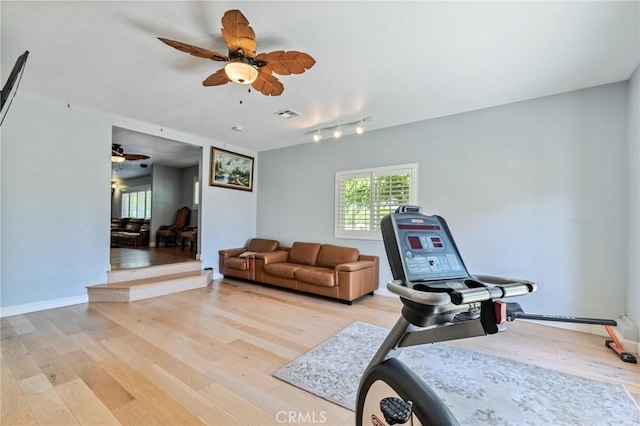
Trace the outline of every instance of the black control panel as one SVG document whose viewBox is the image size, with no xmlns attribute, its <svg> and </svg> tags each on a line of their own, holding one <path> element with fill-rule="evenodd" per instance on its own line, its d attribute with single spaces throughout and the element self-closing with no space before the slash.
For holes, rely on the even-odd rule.
<svg viewBox="0 0 640 426">
<path fill-rule="evenodd" d="M 428 216 L 421 214 L 418 208 L 414 208 L 390 214 L 384 217 L 381 223 L 381 228 L 386 251 L 394 279 L 403 281 L 407 286 L 412 287 L 419 283 L 425 285 L 434 284 L 438 287 L 458 288 L 460 284 L 456 280 L 463 280 L 469 276 L 445 221 L 441 216 Z"/>
</svg>

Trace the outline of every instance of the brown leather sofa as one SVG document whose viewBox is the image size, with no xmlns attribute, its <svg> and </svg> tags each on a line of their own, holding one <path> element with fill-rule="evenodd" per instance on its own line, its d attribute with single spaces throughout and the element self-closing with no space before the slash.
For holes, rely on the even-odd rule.
<svg viewBox="0 0 640 426">
<path fill-rule="evenodd" d="M 355 248 L 316 243 L 296 242 L 288 251 L 284 250 L 255 254 L 255 281 L 338 299 L 350 303 L 354 300 L 366 294 L 371 294 L 378 288 L 379 272 L 379 260 L 378 256 L 363 255 Z"/>
<path fill-rule="evenodd" d="M 124 245 L 136 247 L 149 246 L 150 221 L 145 219 L 115 218 L 112 218 L 111 225 L 111 247 L 119 247 Z"/>
<path fill-rule="evenodd" d="M 246 247 L 222 250 L 219 251 L 219 272 L 225 276 L 233 277 L 255 281 L 255 254 L 262 252 L 270 252 L 279 249 L 279 242 L 275 240 L 255 238 L 253 238 Z"/>
</svg>

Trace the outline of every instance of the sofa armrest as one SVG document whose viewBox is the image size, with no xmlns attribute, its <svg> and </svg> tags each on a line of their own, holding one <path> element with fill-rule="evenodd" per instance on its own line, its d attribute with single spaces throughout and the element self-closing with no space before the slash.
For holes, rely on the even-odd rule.
<svg viewBox="0 0 640 426">
<path fill-rule="evenodd" d="M 289 253 L 286 251 L 277 250 L 277 251 L 259 253 L 255 254 L 256 259 L 261 260 L 263 265 L 274 263 L 282 263 L 287 261 Z"/>
<path fill-rule="evenodd" d="M 361 260 L 359 261 L 351 262 L 338 265 L 334 268 L 337 271 L 346 271 L 348 272 L 355 271 L 367 268 L 375 267 L 375 262 L 370 260 Z"/>
<path fill-rule="evenodd" d="M 245 248 L 234 248 L 230 249 L 227 249 L 219 250 L 219 255 L 223 258 L 237 257 L 239 255 L 243 253 L 248 250 Z"/>
</svg>

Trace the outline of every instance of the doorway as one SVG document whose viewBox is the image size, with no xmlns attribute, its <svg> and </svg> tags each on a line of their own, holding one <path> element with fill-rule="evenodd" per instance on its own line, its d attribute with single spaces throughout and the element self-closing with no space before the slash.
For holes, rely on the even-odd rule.
<svg viewBox="0 0 640 426">
<path fill-rule="evenodd" d="M 197 236 L 201 218 L 200 193 L 202 147 L 113 126 L 112 131 L 111 208 L 110 270 L 137 268 L 199 259 L 199 240 Z M 183 207 L 188 207 L 190 215 L 184 224 L 176 224 L 176 212 Z M 176 232 L 169 238 L 162 238 L 160 245 L 156 238 L 156 231 L 162 227 L 167 227 Z M 191 231 L 192 238 L 180 238 L 183 231 Z"/>
</svg>

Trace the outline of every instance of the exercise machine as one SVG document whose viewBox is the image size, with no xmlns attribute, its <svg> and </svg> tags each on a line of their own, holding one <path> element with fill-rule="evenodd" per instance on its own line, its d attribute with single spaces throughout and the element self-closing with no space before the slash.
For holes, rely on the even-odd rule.
<svg viewBox="0 0 640 426">
<path fill-rule="evenodd" d="M 400 297 L 403 305 L 401 316 L 383 342 L 364 372 L 359 386 L 356 404 L 356 425 L 370 424 L 377 426 L 400 424 L 423 425 L 454 425 L 458 423 L 454 415 L 437 394 L 398 358 L 405 347 L 491 334 L 504 330 L 507 319 L 507 304 L 499 299 L 527 295 L 537 288 L 534 282 L 492 276 L 471 276 L 467 270 L 445 220 L 441 216 L 424 216 L 418 206 L 401 206 L 395 212 L 384 217 L 381 224 L 384 245 L 394 280 L 387 283 L 387 289 Z"/>
</svg>

